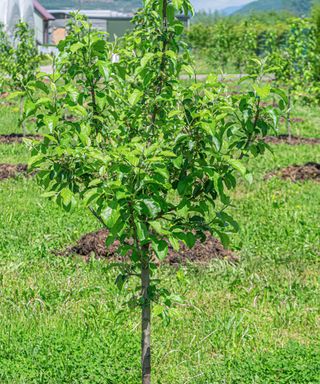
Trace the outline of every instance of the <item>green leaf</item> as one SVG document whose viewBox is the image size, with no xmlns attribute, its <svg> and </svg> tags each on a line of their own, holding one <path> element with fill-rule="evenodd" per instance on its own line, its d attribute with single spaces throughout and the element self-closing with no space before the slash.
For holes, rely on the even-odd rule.
<svg viewBox="0 0 320 384">
<path fill-rule="evenodd" d="M 172 3 L 174 7 L 177 11 L 181 11 L 179 10 L 181 9 L 183 4 L 183 0 L 172 0 Z"/>
<path fill-rule="evenodd" d="M 106 82 L 107 81 L 109 80 L 109 70 L 108 65 L 107 63 L 102 61 L 98 61 L 97 66 L 98 64 L 99 71 L 101 75 L 102 75 Z"/>
<path fill-rule="evenodd" d="M 106 41 L 101 39 L 97 41 L 95 41 L 92 45 L 92 49 L 98 52 L 103 53 L 106 49 Z"/>
<path fill-rule="evenodd" d="M 34 84 L 35 87 L 41 90 L 47 94 L 49 94 L 49 89 L 48 87 L 44 82 L 40 81 L 36 81 Z"/>
<path fill-rule="evenodd" d="M 169 236 L 168 239 L 170 243 L 175 251 L 178 251 L 180 247 L 180 244 L 178 240 L 173 236 Z"/>
<path fill-rule="evenodd" d="M 36 107 L 35 103 L 34 103 L 29 99 L 27 99 L 26 103 L 25 101 L 24 112 L 26 117 L 27 117 L 31 116 L 36 109 Z"/>
<path fill-rule="evenodd" d="M 147 216 L 154 217 L 161 211 L 161 209 L 157 202 L 152 199 L 143 199 L 141 202 L 145 208 L 144 211 Z"/>
<path fill-rule="evenodd" d="M 84 45 L 82 43 L 78 42 L 74 44 L 70 47 L 70 51 L 73 53 L 77 52 L 80 49 L 84 47 Z"/>
<path fill-rule="evenodd" d="M 239 224 L 229 215 L 225 212 L 220 212 L 218 215 L 219 218 L 223 220 L 224 223 L 227 223 L 231 225 L 236 232 L 238 232 L 240 228 L 239 229 Z"/>
<path fill-rule="evenodd" d="M 177 186 L 177 189 L 180 196 L 184 196 L 187 192 L 187 191 L 191 189 L 192 185 L 192 178 L 189 176 L 181 178 Z"/>
<path fill-rule="evenodd" d="M 148 237 L 148 232 L 147 227 L 144 223 L 140 222 L 136 222 L 137 234 L 140 241 L 145 241 Z"/>
<path fill-rule="evenodd" d="M 152 241 L 152 247 L 156 255 L 159 260 L 164 260 L 166 257 L 168 253 L 168 245 L 166 241 L 162 240 L 155 239 L 153 240 Z"/>
<path fill-rule="evenodd" d="M 141 60 L 141 67 L 143 68 L 150 62 L 153 57 L 154 59 L 155 54 L 153 53 L 146 53 Z"/>
<path fill-rule="evenodd" d="M 164 229 L 159 221 L 150 221 L 149 223 L 153 230 L 157 233 L 161 235 L 166 235 L 170 233 L 170 232 Z"/>
<path fill-rule="evenodd" d="M 63 202 L 66 206 L 70 204 L 73 196 L 73 194 L 69 188 L 63 188 L 60 193 L 61 197 Z"/>
<path fill-rule="evenodd" d="M 191 232 L 183 233 L 185 232 L 176 232 L 175 231 L 174 236 L 182 241 L 186 244 L 188 248 L 192 249 L 194 246 L 196 242 L 196 236 Z"/>
<path fill-rule="evenodd" d="M 116 240 L 116 237 L 111 234 L 110 233 L 106 239 L 106 247 L 108 247 L 112 245 Z"/>
<path fill-rule="evenodd" d="M 245 176 L 246 172 L 247 172 L 246 167 L 242 164 L 240 160 L 230 158 L 226 158 L 226 162 L 232 166 L 232 167 L 238 171 L 244 176 Z"/>
<path fill-rule="evenodd" d="M 258 96 L 263 99 L 268 97 L 270 94 L 271 89 L 270 84 L 267 84 L 261 87 L 256 85 L 254 85 L 254 88 Z"/>
<path fill-rule="evenodd" d="M 116 279 L 115 283 L 119 290 L 120 291 L 121 291 L 124 285 L 128 279 L 128 276 L 123 274 L 119 274 Z"/>
<path fill-rule="evenodd" d="M 216 230 L 215 230 L 219 237 L 222 243 L 225 248 L 228 248 L 229 244 L 230 246 L 230 241 L 229 237 L 226 233 Z"/>
<path fill-rule="evenodd" d="M 104 222 L 109 229 L 111 229 L 113 228 L 120 217 L 120 213 L 118 209 L 110 208 L 112 207 L 108 207 L 102 212 L 101 216 Z"/>
<path fill-rule="evenodd" d="M 196 242 L 196 237 L 193 233 L 189 232 L 188 232 L 185 237 L 185 241 L 187 246 L 191 249 L 193 248 Z"/>
<path fill-rule="evenodd" d="M 129 97 L 128 101 L 131 106 L 133 106 L 137 104 L 141 99 L 143 94 L 144 93 L 137 89 L 133 91 L 133 92 Z"/>
</svg>

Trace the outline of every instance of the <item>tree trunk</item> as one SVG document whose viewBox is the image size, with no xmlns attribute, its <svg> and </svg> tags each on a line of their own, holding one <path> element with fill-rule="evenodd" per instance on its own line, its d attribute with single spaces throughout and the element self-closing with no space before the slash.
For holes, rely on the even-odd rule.
<svg viewBox="0 0 320 384">
<path fill-rule="evenodd" d="M 288 96 L 288 110 L 286 122 L 286 127 L 288 135 L 289 141 L 290 141 L 292 136 L 291 127 L 291 89 L 289 89 Z"/>
<path fill-rule="evenodd" d="M 141 341 L 142 347 L 141 353 L 142 375 L 142 384 L 151 384 L 151 306 L 149 297 L 150 277 L 150 266 L 148 257 L 145 255 L 143 255 L 144 259 L 142 262 L 141 276 L 142 290 L 142 333 Z"/>
<path fill-rule="evenodd" d="M 26 128 L 25 123 L 26 122 L 22 121 L 24 108 L 24 99 L 22 96 L 20 99 L 20 120 L 22 123 L 21 122 L 22 128 L 22 132 L 24 137 L 26 134 Z"/>
</svg>

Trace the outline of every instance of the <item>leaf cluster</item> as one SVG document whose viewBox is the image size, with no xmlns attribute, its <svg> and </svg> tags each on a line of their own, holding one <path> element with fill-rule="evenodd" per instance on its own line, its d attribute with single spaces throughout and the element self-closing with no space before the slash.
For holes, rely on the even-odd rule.
<svg viewBox="0 0 320 384">
<path fill-rule="evenodd" d="M 134 18 L 135 30 L 112 45 L 80 15 L 75 15 L 67 39 L 59 45 L 60 52 L 55 63 L 55 72 L 51 75 L 40 74 L 36 80 L 29 83 L 29 94 L 43 94 L 40 98 L 31 97 L 26 105 L 25 119 L 36 117 L 37 128 L 45 135 L 42 143 L 29 143 L 32 151 L 31 168 L 38 171 L 38 180 L 45 190 L 45 195 L 52 198 L 66 210 L 72 209 L 76 204 L 89 208 L 94 215 L 110 232 L 106 245 L 119 241 L 118 253 L 130 260 L 117 281 L 121 287 L 131 275 L 138 275 L 142 265 L 148 260 L 153 268 L 167 256 L 169 246 L 178 250 L 181 242 L 192 248 L 197 240 L 204 241 L 208 233 L 218 234 L 227 245 L 227 233 L 238 230 L 237 222 L 226 212 L 231 203 L 230 191 L 235 188 L 239 174 L 251 181 L 251 177 L 246 168 L 246 158 L 264 153 L 267 146 L 262 139 L 269 131 L 277 126 L 278 113 L 270 107 L 263 107 L 263 102 L 273 94 L 284 102 L 282 93 L 260 84 L 258 75 L 245 79 L 250 85 L 250 91 L 242 95 L 226 96 L 225 86 L 212 75 L 203 83 L 193 82 L 191 86 L 180 80 L 180 74 L 185 70 L 193 77 L 193 67 L 186 44 L 183 40 L 183 27 L 176 15 L 192 10 L 188 0 L 167 1 L 148 0 Z M 154 290 L 155 281 L 149 292 L 154 300 L 159 297 L 159 291 Z"/>
</svg>

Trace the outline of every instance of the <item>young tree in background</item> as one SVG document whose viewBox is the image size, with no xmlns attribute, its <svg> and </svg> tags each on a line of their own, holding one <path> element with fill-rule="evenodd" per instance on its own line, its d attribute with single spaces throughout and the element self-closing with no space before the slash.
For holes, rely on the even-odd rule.
<svg viewBox="0 0 320 384">
<path fill-rule="evenodd" d="M 10 46 L 9 40 L 7 35 L 4 29 L 4 27 L 0 22 L 0 92 L 3 92 L 4 88 L 5 79 L 7 75 L 6 70 L 7 72 L 7 62 L 9 58 Z"/>
<path fill-rule="evenodd" d="M 14 33 L 12 42 L 2 31 L 3 36 L 1 39 L 0 50 L 5 52 L 5 53 L 0 60 L 0 65 L 5 77 L 5 84 L 9 89 L 11 91 L 10 98 L 18 97 L 20 104 L 20 121 L 22 125 L 24 135 L 25 133 L 25 125 L 22 118 L 26 93 L 26 87 L 28 83 L 36 78 L 36 72 L 39 67 L 40 62 L 40 58 L 36 44 L 33 31 L 29 28 L 28 24 L 24 22 L 20 22 L 15 27 Z"/>
<path fill-rule="evenodd" d="M 232 47 L 231 51 L 234 58 L 234 63 L 239 73 L 241 74 L 245 71 L 250 72 L 249 64 L 253 58 L 257 58 L 258 39 L 257 30 L 257 26 L 253 23 L 246 21 L 235 27 L 233 40 Z"/>
<path fill-rule="evenodd" d="M 314 28 L 309 20 L 301 19 L 292 19 L 290 26 L 290 30 L 287 34 L 285 41 L 284 46 L 276 46 L 272 43 L 271 51 L 267 58 L 268 64 L 274 68 L 275 80 L 276 84 L 281 85 L 286 88 L 288 101 L 288 108 L 286 120 L 286 127 L 290 139 L 292 134 L 291 129 L 291 113 L 294 102 L 297 97 L 306 97 L 306 90 L 310 90 L 312 86 L 313 71 L 315 59 L 315 49 Z"/>
</svg>

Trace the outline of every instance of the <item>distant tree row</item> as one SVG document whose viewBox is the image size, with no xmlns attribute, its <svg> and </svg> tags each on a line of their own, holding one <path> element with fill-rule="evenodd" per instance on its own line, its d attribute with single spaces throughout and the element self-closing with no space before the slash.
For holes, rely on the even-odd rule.
<svg viewBox="0 0 320 384">
<path fill-rule="evenodd" d="M 209 65 L 216 70 L 222 69 L 224 71 L 231 66 L 241 72 L 247 70 L 248 62 L 248 58 L 257 57 L 263 57 L 270 49 L 270 41 L 279 48 L 286 44 L 286 38 L 290 30 L 288 19 L 278 18 L 273 17 L 274 24 L 270 24 L 262 18 L 251 17 L 242 19 L 231 17 L 216 17 L 211 23 L 205 22 L 196 23 L 192 25 L 188 32 L 188 36 L 191 47 L 205 58 Z"/>
<path fill-rule="evenodd" d="M 297 100 L 309 103 L 320 103 L 320 6 L 314 6 L 311 18 L 288 18 L 284 19 L 273 17 L 273 26 L 266 18 L 252 18 L 216 17 L 212 23 L 197 23 L 191 26 L 188 32 L 189 42 L 198 58 L 203 57 L 209 66 L 209 70 L 216 73 L 221 71 L 225 73 L 231 70 L 241 74 L 255 74 L 257 66 L 257 62 L 262 60 L 267 71 L 272 74 L 272 85 L 284 89 L 289 107 L 287 113 L 287 127 L 289 136 L 291 135 L 290 126 L 290 116 L 293 103 Z"/>
</svg>

